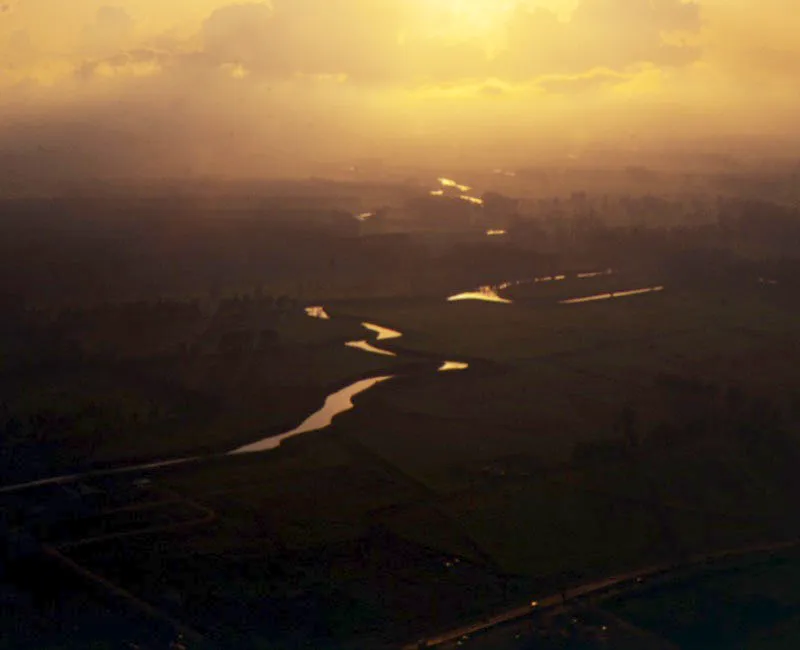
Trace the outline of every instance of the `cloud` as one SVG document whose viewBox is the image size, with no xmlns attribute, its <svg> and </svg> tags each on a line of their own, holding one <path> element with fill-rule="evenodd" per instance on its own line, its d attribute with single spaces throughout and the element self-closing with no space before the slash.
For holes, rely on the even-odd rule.
<svg viewBox="0 0 800 650">
<path fill-rule="evenodd" d="M 456 22 L 456 14 L 443 8 L 423 14 L 415 0 L 274 0 L 271 6 L 265 3 L 249 3 L 226 6 L 215 11 L 203 25 L 204 51 L 218 63 L 239 63 L 260 75 L 277 76 L 343 74 L 356 83 L 454 82 L 492 77 L 520 81 L 534 79 L 547 74 L 578 74 L 600 67 L 621 71 L 645 63 L 680 67 L 697 59 L 700 51 L 669 38 L 672 34 L 696 33 L 701 26 L 699 5 L 676 0 L 653 0 L 646 2 L 623 0 L 582 0 L 568 21 L 563 21 L 553 12 L 540 8 L 531 10 L 522 2 L 504 16 L 508 37 L 498 56 L 489 57 L 486 45 L 479 37 L 452 39 L 438 37 L 430 25 L 420 30 L 419 15 L 435 16 L 444 29 Z"/>
<path fill-rule="evenodd" d="M 211 12 L 202 24 L 197 38 L 150 34 L 147 42 L 137 41 L 134 18 L 125 8 L 107 5 L 100 7 L 83 29 L 77 67 L 85 71 L 91 61 L 113 57 L 131 49 L 154 48 L 182 55 L 191 49 L 212 67 L 223 65 L 240 66 L 256 79 L 285 79 L 297 76 L 346 76 L 351 83 L 376 85 L 468 82 L 490 78 L 521 82 L 547 75 L 577 75 L 600 67 L 621 71 L 645 63 L 667 66 L 683 66 L 697 59 L 701 51 L 675 40 L 674 34 L 695 34 L 701 25 L 697 4 L 673 0 L 582 0 L 568 20 L 560 20 L 555 13 L 541 8 L 532 10 L 521 0 L 514 10 L 498 8 L 496 28 L 507 31 L 507 38 L 496 41 L 491 49 L 478 34 L 467 32 L 456 38 L 450 32 L 460 19 L 454 8 L 432 11 L 428 0 L 273 0 L 224 5 Z"/>
<path fill-rule="evenodd" d="M 76 72 L 76 77 L 85 81 L 96 77 L 145 76 L 150 76 L 160 73 L 173 58 L 171 54 L 148 49 L 138 49 L 117 54 L 112 56 L 85 62 Z"/>
<path fill-rule="evenodd" d="M 430 151 L 444 151 L 453 141 L 466 151 L 477 139 L 517 142 L 527 134 L 566 132 L 578 125 L 588 133 L 598 130 L 599 107 L 614 125 L 673 125 L 691 114 L 699 125 L 704 112 L 753 105 L 764 116 L 775 106 L 800 105 L 793 79 L 800 71 L 800 51 L 795 38 L 800 19 L 789 25 L 759 9 L 764 2 L 774 9 L 787 0 L 740 0 L 738 7 L 710 0 L 579 0 L 570 15 L 532 7 L 536 2 L 497 0 L 488 37 L 478 11 L 466 29 L 447 3 L 430 0 L 278 0 L 231 3 L 227 0 L 189 0 L 192 8 L 163 0 L 35 0 L 0 14 L 0 156 L 5 156 L 3 168 L 62 179 L 88 175 L 179 174 L 189 170 L 259 173 L 303 160 L 377 154 L 381 142 L 405 143 L 411 133 L 430 138 Z"/>
<path fill-rule="evenodd" d="M 126 10 L 120 7 L 102 6 L 97 10 L 93 22 L 85 27 L 83 31 L 83 47 L 85 52 L 96 55 L 107 55 L 123 50 L 130 45 L 133 32 L 134 22 Z"/>
<path fill-rule="evenodd" d="M 646 63 L 664 66 L 684 66 L 698 58 L 700 51 L 690 46 L 669 42 L 665 37 L 674 33 L 696 33 L 701 27 L 699 5 L 678 0 L 652 0 L 648 2 L 632 2 L 628 0 L 582 0 L 568 21 L 562 21 L 552 12 L 540 8 L 531 10 L 519 5 L 510 23 L 508 50 L 500 57 L 499 70 L 519 79 L 549 74 L 575 74 L 599 67 L 623 71 L 631 66 Z"/>
<path fill-rule="evenodd" d="M 273 13 L 268 5 L 253 3 L 229 6 L 217 10 L 205 21 L 202 31 L 204 51 L 220 63 L 240 63 L 254 69 L 264 70 L 275 64 L 272 41 L 274 33 L 273 24 Z"/>
<path fill-rule="evenodd" d="M 9 174 L 0 173 L 0 185 L 14 178 L 36 179 L 39 188 L 93 178 L 182 176 L 190 174 L 286 175 L 315 159 L 368 152 L 368 119 L 354 120 L 351 107 L 364 103 L 334 79 L 263 80 L 253 84 L 249 77 L 238 78 L 231 66 L 217 65 L 201 52 L 187 54 L 139 49 L 86 63 L 72 79 L 51 87 L 31 85 L 13 89 L 18 105 L 0 105 L 0 170 Z"/>
<path fill-rule="evenodd" d="M 493 83 L 489 83 L 482 85 L 479 91 L 480 95 L 486 97 L 493 98 L 502 97 L 506 95 L 508 91 L 500 85 L 495 82 Z"/>
<path fill-rule="evenodd" d="M 345 74 L 356 81 L 383 81 L 393 79 L 402 63 L 398 54 L 397 36 L 408 14 L 408 6 L 401 0 L 383 0 L 377 3 L 371 0 L 274 0 L 272 8 L 262 3 L 237 4 L 218 9 L 205 22 L 202 30 L 204 51 L 218 63 L 240 63 L 258 74 L 285 77 L 295 75 L 332 75 Z"/>
<path fill-rule="evenodd" d="M 597 90 L 601 88 L 615 85 L 631 80 L 631 75 L 604 68 L 599 68 L 584 73 L 569 75 L 551 75 L 542 77 L 536 80 L 536 85 L 547 92 L 555 94 L 566 95 L 585 93 Z"/>
</svg>

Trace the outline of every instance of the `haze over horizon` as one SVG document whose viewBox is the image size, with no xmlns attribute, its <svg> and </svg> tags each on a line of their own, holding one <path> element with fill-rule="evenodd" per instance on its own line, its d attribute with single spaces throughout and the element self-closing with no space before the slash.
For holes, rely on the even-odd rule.
<svg viewBox="0 0 800 650">
<path fill-rule="evenodd" d="M 303 173 L 314 162 L 383 158 L 409 164 L 423 156 L 426 164 L 516 163 L 547 151 L 576 156 L 600 141 L 624 150 L 711 139 L 720 142 L 745 137 L 755 141 L 797 140 L 800 91 L 794 82 L 800 72 L 800 17 L 787 0 L 650 0 L 273 0 L 269 2 L 119 0 L 3 0 L 0 4 L 0 169 L 6 183 L 48 183 L 98 177 L 225 174 L 251 176 Z"/>
</svg>

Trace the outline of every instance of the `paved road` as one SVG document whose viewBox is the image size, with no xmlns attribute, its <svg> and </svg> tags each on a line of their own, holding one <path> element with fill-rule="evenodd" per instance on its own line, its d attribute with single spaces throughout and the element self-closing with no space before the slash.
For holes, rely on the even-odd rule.
<svg viewBox="0 0 800 650">
<path fill-rule="evenodd" d="M 679 564 L 659 565 L 643 568 L 639 570 L 613 576 L 569 589 L 565 592 L 538 598 L 530 603 L 443 633 L 402 646 L 404 650 L 414 650 L 418 648 L 430 648 L 456 642 L 463 637 L 485 632 L 495 627 L 525 618 L 537 612 L 548 610 L 567 604 L 581 598 L 608 593 L 616 588 L 615 595 L 636 589 L 647 579 L 656 577 L 667 578 L 674 573 L 724 560 L 787 549 L 800 545 L 800 539 L 792 541 L 758 545 L 695 556 Z"/>
<path fill-rule="evenodd" d="M 93 478 L 126 474 L 155 469 L 166 468 L 178 465 L 192 463 L 203 459 L 201 457 L 188 458 L 168 460 L 104 470 L 98 470 L 53 477 L 7 486 L 0 486 L 0 494 L 7 494 L 45 486 L 58 485 L 66 485 Z"/>
</svg>

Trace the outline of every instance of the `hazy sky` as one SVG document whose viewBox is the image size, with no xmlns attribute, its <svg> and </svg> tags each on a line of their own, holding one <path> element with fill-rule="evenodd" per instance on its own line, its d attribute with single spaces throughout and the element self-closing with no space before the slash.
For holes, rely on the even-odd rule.
<svg viewBox="0 0 800 650">
<path fill-rule="evenodd" d="M 291 168 L 308 160 L 406 156 L 427 141 L 431 159 L 519 156 L 544 139 L 559 139 L 575 147 L 593 139 L 679 138 L 692 135 L 797 133 L 800 110 L 800 17 L 795 0 L 339 0 L 278 0 L 244 3 L 209 0 L 0 0 L 0 163 L 6 177 L 70 178 L 84 174 L 258 172 Z"/>
</svg>

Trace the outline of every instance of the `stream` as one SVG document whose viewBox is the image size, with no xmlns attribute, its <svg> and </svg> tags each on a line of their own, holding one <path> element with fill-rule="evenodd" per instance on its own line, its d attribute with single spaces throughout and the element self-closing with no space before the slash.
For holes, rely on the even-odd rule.
<svg viewBox="0 0 800 650">
<path fill-rule="evenodd" d="M 73 483 L 89 477 L 114 475 L 176 466 L 213 458 L 265 452 L 278 448 L 284 440 L 329 427 L 337 416 L 354 408 L 354 398 L 393 378 L 394 375 L 379 374 L 373 377 L 361 379 L 328 395 L 323 405 L 294 428 L 284 433 L 267 437 L 225 453 L 209 456 L 156 461 L 144 464 L 51 477 L 16 485 L 0 486 L 0 494 L 41 486 Z M 503 290 L 523 284 L 550 282 L 558 282 L 568 279 L 564 274 L 483 286 L 471 291 L 456 294 L 447 298 L 448 303 L 471 300 L 505 304 L 514 302 L 500 294 Z M 363 321 L 362 326 L 368 333 L 366 338 L 346 342 L 345 346 L 366 353 L 390 357 L 398 357 L 398 353 L 373 343 L 395 340 L 403 337 L 403 333 L 385 326 Z M 558 301 L 562 305 L 573 305 L 624 298 L 665 291 L 663 286 L 651 287 L 586 296 Z M 437 372 L 465 371 L 469 369 L 469 363 L 455 360 L 443 360 Z M 309 306 L 304 310 L 308 317 L 331 321 L 331 316 L 323 306 Z M 614 274 L 611 270 L 598 272 L 577 274 L 576 279 L 585 279 Z"/>
<path fill-rule="evenodd" d="M 331 425 L 335 417 L 354 408 L 353 398 L 384 382 L 393 379 L 394 375 L 381 375 L 357 381 L 329 395 L 320 409 L 312 414 L 298 426 L 290 431 L 276 436 L 271 436 L 232 451 L 227 455 L 237 455 L 251 453 L 258 453 L 275 449 L 285 440 L 302 434 L 327 428 Z M 375 342 L 401 339 L 404 333 L 375 323 L 363 322 L 362 327 L 373 335 Z M 347 341 L 344 346 L 380 356 L 398 357 L 397 353 L 374 345 L 369 339 Z M 468 363 L 454 361 L 444 361 L 437 371 L 442 372 L 462 371 L 470 368 Z M 309 317 L 325 320 L 332 320 L 324 306 L 310 306 L 305 311 Z"/>
</svg>

